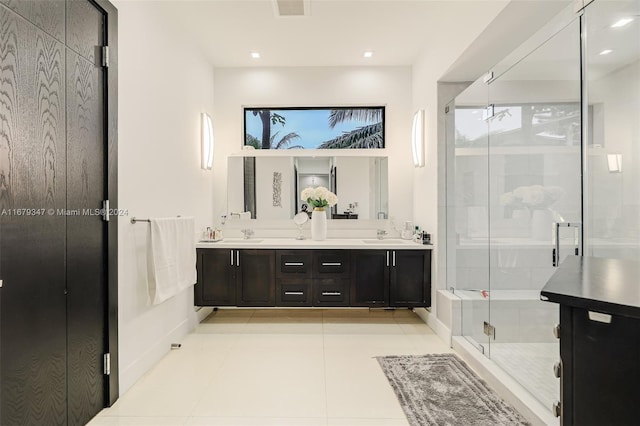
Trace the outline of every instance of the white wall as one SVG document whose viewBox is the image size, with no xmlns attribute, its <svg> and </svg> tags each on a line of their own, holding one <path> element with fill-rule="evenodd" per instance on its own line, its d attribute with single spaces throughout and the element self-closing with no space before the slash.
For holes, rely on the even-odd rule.
<svg viewBox="0 0 640 426">
<path fill-rule="evenodd" d="M 119 154 L 119 207 L 138 217 L 195 216 L 197 230 L 211 224 L 213 199 L 212 173 L 200 170 L 200 112 L 213 112 L 213 69 L 188 43 L 184 43 L 156 13 L 154 2 L 115 1 L 119 14 L 119 99 Z M 120 217 L 119 222 L 119 332 L 120 391 L 121 395 L 169 350 L 171 342 L 179 342 L 196 323 L 193 304 L 192 287 L 157 306 L 149 306 L 144 260 L 147 247 L 148 225 L 143 223 L 134 225 L 129 222 L 130 217 Z"/>
<path fill-rule="evenodd" d="M 411 69 L 407 67 L 385 67 L 367 68 L 345 67 L 322 67 L 304 68 L 291 67 L 287 68 L 215 68 L 215 105 L 213 118 L 216 135 L 216 149 L 214 163 L 215 187 L 216 199 L 225 199 L 227 182 L 227 155 L 240 151 L 243 143 L 243 106 L 351 106 L 386 105 L 386 147 L 384 151 L 389 157 L 389 186 L 398 190 L 390 190 L 390 215 L 396 217 L 399 222 L 413 219 L 413 173 L 411 163 L 410 138 L 411 112 Z M 218 217 L 225 212 L 224 206 L 216 206 L 214 214 Z M 362 150 L 363 157 L 372 153 Z"/>
</svg>

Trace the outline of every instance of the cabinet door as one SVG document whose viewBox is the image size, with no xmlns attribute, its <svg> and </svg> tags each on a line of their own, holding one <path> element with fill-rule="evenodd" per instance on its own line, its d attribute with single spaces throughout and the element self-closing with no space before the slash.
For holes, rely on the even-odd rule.
<svg viewBox="0 0 640 426">
<path fill-rule="evenodd" d="M 425 307 L 430 306 L 430 250 L 396 250 L 391 252 L 390 287 L 390 302 L 391 306 L 400 307 Z"/>
<path fill-rule="evenodd" d="M 236 250 L 222 249 L 198 249 L 197 266 L 197 283 L 194 288 L 195 296 L 195 304 L 199 306 L 231 306 L 236 304 L 236 291 L 234 266 L 235 262 L 234 255 Z"/>
<path fill-rule="evenodd" d="M 311 297 L 311 280 L 302 278 L 286 278 L 282 279 L 278 279 L 276 286 L 276 306 L 290 306 L 305 307 L 312 306 Z"/>
<path fill-rule="evenodd" d="M 353 250 L 351 253 L 351 290 L 350 294 L 351 306 L 385 307 L 389 305 L 389 264 L 391 252 L 386 250 Z"/>
<path fill-rule="evenodd" d="M 237 288 L 237 306 L 257 306 L 264 307 L 275 306 L 275 250 L 247 250 L 236 250 L 236 267 L 237 274 L 236 278 Z"/>
<path fill-rule="evenodd" d="M 337 307 L 344 306 L 349 306 L 350 302 L 349 291 L 350 293 L 350 284 L 349 279 L 327 278 L 321 279 L 313 279 L 313 306 Z"/>
</svg>

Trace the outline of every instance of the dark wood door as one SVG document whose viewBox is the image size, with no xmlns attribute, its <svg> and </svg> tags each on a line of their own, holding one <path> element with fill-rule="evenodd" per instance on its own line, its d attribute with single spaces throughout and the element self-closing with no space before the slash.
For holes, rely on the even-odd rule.
<svg viewBox="0 0 640 426">
<path fill-rule="evenodd" d="M 65 216 L 55 214 L 57 210 L 66 208 L 66 148 L 65 91 L 65 50 L 64 45 L 5 6 L 0 4 L 0 56 L 2 62 L 0 83 L 0 208 L 4 211 L 0 236 L 3 288 L 0 324 L 1 413 L 0 425 L 15 425 L 65 424 L 67 420 L 66 397 L 66 323 Z M 61 13 L 46 18 L 62 21 L 53 26 L 64 28 L 64 9 Z M 11 2 L 17 9 L 27 5 Z"/>
<path fill-rule="evenodd" d="M 390 305 L 396 307 L 423 307 L 430 306 L 430 251 L 426 250 L 394 250 L 392 253 L 392 266 L 390 272 Z"/>
<path fill-rule="evenodd" d="M 236 260 L 237 302 L 238 306 L 260 306 L 264 307 L 275 306 L 275 250 L 236 250 Z"/>
<path fill-rule="evenodd" d="M 2 60 L 0 88 L 0 208 L 3 212 L 0 237 L 0 266 L 3 282 L 0 312 L 0 424 L 40 425 L 85 424 L 105 405 L 107 384 L 102 371 L 107 338 L 107 229 L 99 213 L 106 189 L 106 124 L 105 73 L 99 64 L 99 48 L 104 42 L 104 12 L 89 1 L 24 2 L 13 0 L 0 1 L 0 56 Z"/>
<path fill-rule="evenodd" d="M 389 305 L 389 279 L 390 251 L 384 250 L 353 250 L 351 253 L 351 287 L 350 296 L 351 306 L 385 307 Z"/>
<path fill-rule="evenodd" d="M 236 306 L 236 277 L 234 264 L 235 260 L 236 250 L 224 249 L 198 249 L 197 266 L 197 282 L 194 288 L 194 294 L 195 304 L 199 306 Z"/>
<path fill-rule="evenodd" d="M 105 96 L 104 91 L 105 73 L 97 47 L 104 45 L 104 14 L 87 0 L 67 2 L 66 20 L 67 24 L 66 39 L 67 44 L 66 65 L 67 181 L 67 287 L 68 425 L 84 425 L 103 408 L 105 401 L 105 390 L 103 363 L 103 354 L 107 352 L 105 339 L 106 321 L 106 286 L 107 224 L 100 213 L 103 200 L 108 198 L 105 193 L 106 187 Z"/>
</svg>

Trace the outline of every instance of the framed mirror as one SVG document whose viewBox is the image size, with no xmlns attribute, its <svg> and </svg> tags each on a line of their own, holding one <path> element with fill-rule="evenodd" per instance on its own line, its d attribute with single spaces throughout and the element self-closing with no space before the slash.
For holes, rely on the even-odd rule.
<svg viewBox="0 0 640 426">
<path fill-rule="evenodd" d="M 312 209 L 299 197 L 302 190 L 308 187 L 324 186 L 336 194 L 339 202 L 332 208 L 327 210 L 328 220 L 388 219 L 388 158 L 379 156 L 234 156 L 228 158 L 227 201 L 227 217 L 232 219 L 291 220 L 297 213 L 306 211 L 310 214 Z"/>
</svg>

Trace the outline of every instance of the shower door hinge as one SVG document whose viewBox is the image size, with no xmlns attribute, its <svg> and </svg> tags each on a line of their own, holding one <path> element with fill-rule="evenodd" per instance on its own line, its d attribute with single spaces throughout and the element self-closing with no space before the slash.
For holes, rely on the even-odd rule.
<svg viewBox="0 0 640 426">
<path fill-rule="evenodd" d="M 103 374 L 106 375 L 110 375 L 111 367 L 110 357 L 110 353 L 105 353 L 103 356 Z"/>
<path fill-rule="evenodd" d="M 483 120 L 487 120 L 495 115 L 494 110 L 494 105 L 492 104 L 490 105 L 488 105 L 484 111 L 483 109 Z"/>
<path fill-rule="evenodd" d="M 109 46 L 102 46 L 101 53 L 102 53 L 101 58 L 101 66 L 104 67 L 108 68 L 109 66 Z"/>
<path fill-rule="evenodd" d="M 492 79 L 493 81 L 494 75 L 493 71 L 490 71 L 484 76 L 483 81 L 485 83 L 489 83 Z"/>
<path fill-rule="evenodd" d="M 445 113 L 449 113 L 450 109 L 450 108 L 449 106 L 445 106 Z"/>
<path fill-rule="evenodd" d="M 485 321 L 484 321 L 483 325 L 484 324 L 483 328 L 484 334 L 491 337 L 495 340 L 495 327 L 489 323 Z"/>
</svg>

